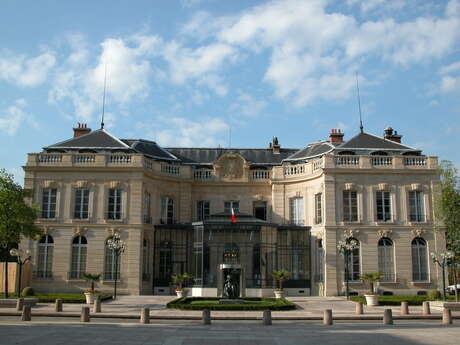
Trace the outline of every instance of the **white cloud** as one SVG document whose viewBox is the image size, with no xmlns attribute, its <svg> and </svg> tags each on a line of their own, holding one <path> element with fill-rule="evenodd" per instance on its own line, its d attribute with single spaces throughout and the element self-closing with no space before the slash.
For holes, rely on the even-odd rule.
<svg viewBox="0 0 460 345">
<path fill-rule="evenodd" d="M 46 80 L 49 72 L 55 64 L 56 60 L 55 56 L 50 52 L 45 52 L 35 57 L 27 58 L 24 56 L 8 56 L 0 57 L 0 79 L 26 87 L 34 87 L 44 83 Z"/>
<path fill-rule="evenodd" d="M 259 100 L 247 93 L 240 91 L 239 90 L 238 101 L 230 106 L 230 111 L 232 114 L 235 113 L 250 117 L 258 116 L 262 110 L 266 108 L 268 104 L 263 100 Z"/>
<path fill-rule="evenodd" d="M 460 89 L 460 77 L 444 76 L 441 81 L 441 83 L 440 88 L 442 92 L 451 92 Z"/>
<path fill-rule="evenodd" d="M 14 104 L 10 106 L 5 110 L 0 113 L 0 131 L 10 136 L 15 136 L 18 130 L 26 121 L 30 123 L 32 121 L 29 121 L 30 117 L 24 110 L 23 108 L 27 105 L 24 99 L 18 99 Z"/>
<path fill-rule="evenodd" d="M 221 139 L 225 135 L 230 126 L 221 118 L 202 118 L 196 121 L 181 117 L 161 117 L 157 119 L 161 124 L 161 129 L 154 127 L 147 131 L 149 137 L 153 138 L 160 146 L 199 147 L 207 147 L 220 145 L 224 145 L 225 140 Z"/>
<path fill-rule="evenodd" d="M 453 63 L 440 69 L 440 74 L 446 74 L 458 71 L 460 71 L 460 61 Z"/>
</svg>

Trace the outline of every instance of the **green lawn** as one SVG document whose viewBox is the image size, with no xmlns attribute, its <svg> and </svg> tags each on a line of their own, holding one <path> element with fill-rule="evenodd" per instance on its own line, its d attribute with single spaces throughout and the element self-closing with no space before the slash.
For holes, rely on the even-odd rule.
<svg viewBox="0 0 460 345">
<path fill-rule="evenodd" d="M 53 303 L 57 299 L 62 299 L 64 303 L 86 303 L 85 295 L 82 293 L 35 293 L 35 296 L 28 296 L 24 298 L 37 298 L 39 301 L 39 303 Z M 100 297 L 101 301 L 107 300 L 112 298 L 112 294 L 101 294 Z M 17 294 L 10 294 L 8 298 L 17 298 Z M 3 297 L 1 293 L 0 298 Z"/>
<path fill-rule="evenodd" d="M 167 304 L 167 308 L 171 308 L 189 310 L 201 310 L 205 309 L 216 310 L 248 310 L 246 311 L 255 310 L 291 310 L 296 308 L 295 304 L 284 299 L 266 298 L 243 298 L 244 304 L 220 304 L 219 302 L 220 298 L 196 297 L 184 297 L 182 298 L 176 299 Z"/>
</svg>

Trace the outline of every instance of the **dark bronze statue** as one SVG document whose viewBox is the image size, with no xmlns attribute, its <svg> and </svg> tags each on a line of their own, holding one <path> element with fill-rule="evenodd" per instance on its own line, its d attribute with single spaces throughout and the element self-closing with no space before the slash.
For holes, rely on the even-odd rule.
<svg viewBox="0 0 460 345">
<path fill-rule="evenodd" d="M 224 286 L 224 297 L 228 298 L 229 299 L 234 299 L 238 298 L 237 294 L 237 290 L 238 290 L 236 285 L 232 280 L 232 279 L 231 275 L 227 275 L 226 280 Z"/>
</svg>

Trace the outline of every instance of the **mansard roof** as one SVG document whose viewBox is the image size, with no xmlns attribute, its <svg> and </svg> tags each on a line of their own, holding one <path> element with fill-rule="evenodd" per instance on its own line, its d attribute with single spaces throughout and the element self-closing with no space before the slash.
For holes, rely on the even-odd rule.
<svg viewBox="0 0 460 345">
<path fill-rule="evenodd" d="M 130 147 L 126 144 L 103 129 L 99 129 L 86 134 L 63 141 L 49 146 L 43 149 L 110 149 L 129 149 Z"/>
<path fill-rule="evenodd" d="M 310 159 L 316 157 L 321 156 L 333 150 L 335 146 L 328 142 L 319 142 L 310 144 L 306 147 L 296 152 L 285 159 L 285 161 L 290 161 L 303 160 Z"/>
<path fill-rule="evenodd" d="M 381 150 L 409 151 L 420 151 L 416 149 L 408 146 L 406 146 L 388 139 L 381 138 L 364 132 L 362 132 L 340 145 L 335 149 L 341 149 L 354 150 L 358 149 Z"/>
<path fill-rule="evenodd" d="M 271 148 L 264 149 L 248 148 L 250 149 L 227 148 L 164 148 L 169 152 L 185 163 L 194 164 L 211 164 L 219 159 L 218 158 L 224 154 L 239 154 L 246 160 L 254 164 L 264 164 L 268 165 L 272 164 L 281 164 L 282 161 L 289 156 L 298 151 L 298 149 L 285 149 L 281 148 L 279 153 L 274 153 Z"/>
</svg>

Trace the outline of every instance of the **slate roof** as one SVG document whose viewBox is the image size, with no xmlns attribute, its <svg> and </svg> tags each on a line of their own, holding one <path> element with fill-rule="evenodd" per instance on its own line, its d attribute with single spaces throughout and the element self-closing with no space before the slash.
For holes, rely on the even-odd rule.
<svg viewBox="0 0 460 345">
<path fill-rule="evenodd" d="M 285 161 L 300 160 L 311 158 L 325 154 L 333 150 L 335 146 L 328 142 L 318 142 L 320 143 L 315 143 L 311 144 L 304 148 L 296 152 L 285 159 Z"/>
<path fill-rule="evenodd" d="M 125 143 L 110 134 L 103 129 L 99 129 L 86 134 L 63 141 L 49 146 L 43 149 L 77 149 L 81 148 L 90 149 L 129 149 L 130 147 Z"/>
<path fill-rule="evenodd" d="M 413 151 L 419 151 L 417 149 L 397 143 L 393 141 L 375 136 L 364 132 L 357 135 L 349 140 L 338 146 L 337 145 L 337 149 L 360 149 L 383 150 L 390 150 Z"/>
<path fill-rule="evenodd" d="M 216 161 L 222 154 L 235 153 L 239 154 L 248 161 L 255 164 L 279 164 L 287 157 L 298 151 L 298 149 L 285 149 L 281 148 L 279 154 L 273 153 L 272 149 L 269 148 L 265 149 L 248 149 L 226 148 L 164 148 L 169 152 L 185 163 L 194 164 L 210 164 Z"/>
<path fill-rule="evenodd" d="M 169 160 L 178 160 L 174 155 L 160 147 L 156 142 L 142 139 L 132 140 L 134 139 L 122 139 L 122 141 L 128 144 L 131 148 L 137 152 L 153 158 Z"/>
</svg>

